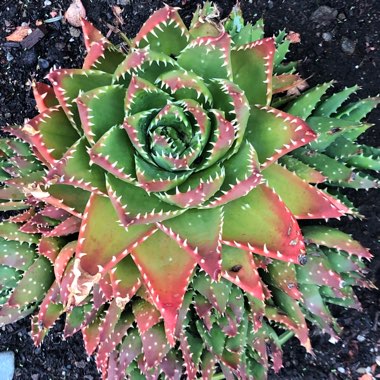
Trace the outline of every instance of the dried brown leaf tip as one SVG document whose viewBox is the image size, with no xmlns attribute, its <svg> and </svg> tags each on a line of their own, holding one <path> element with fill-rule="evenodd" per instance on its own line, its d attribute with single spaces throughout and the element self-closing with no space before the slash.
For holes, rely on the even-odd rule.
<svg viewBox="0 0 380 380">
<path fill-rule="evenodd" d="M 23 26 L 18 26 L 11 34 L 6 37 L 7 42 L 8 41 L 15 42 L 20 42 L 33 31 L 32 30 L 29 26 L 30 25 L 21 25 Z"/>
<path fill-rule="evenodd" d="M 287 36 L 286 39 L 290 41 L 292 43 L 299 43 L 301 42 L 301 38 L 300 34 L 293 31 L 290 31 Z"/>
</svg>

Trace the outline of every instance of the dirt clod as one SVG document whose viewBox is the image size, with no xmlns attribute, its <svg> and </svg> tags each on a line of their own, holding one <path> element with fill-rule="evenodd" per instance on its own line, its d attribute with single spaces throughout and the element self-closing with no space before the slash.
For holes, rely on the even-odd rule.
<svg viewBox="0 0 380 380">
<path fill-rule="evenodd" d="M 328 6 L 322 5 L 324 6 L 320 6 L 317 10 L 315 10 L 311 16 L 311 20 L 319 25 L 324 26 L 328 25 L 335 19 L 338 14 L 337 10 Z"/>
<path fill-rule="evenodd" d="M 344 37 L 342 38 L 341 47 L 342 51 L 346 54 L 350 55 L 354 54 L 356 45 L 356 42 L 349 39 L 350 38 Z"/>
</svg>

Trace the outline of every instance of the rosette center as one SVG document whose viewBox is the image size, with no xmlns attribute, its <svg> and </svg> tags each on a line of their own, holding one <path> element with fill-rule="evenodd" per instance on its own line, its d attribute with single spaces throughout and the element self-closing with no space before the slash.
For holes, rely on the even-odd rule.
<svg viewBox="0 0 380 380">
<path fill-rule="evenodd" d="M 169 104 L 162 109 L 153 119 L 150 124 L 147 131 L 148 133 L 149 147 L 152 159 L 161 168 L 172 171 L 177 171 L 190 170 L 190 166 L 201 152 L 195 147 L 193 136 L 193 128 L 190 122 L 182 108 L 174 104 Z"/>
</svg>

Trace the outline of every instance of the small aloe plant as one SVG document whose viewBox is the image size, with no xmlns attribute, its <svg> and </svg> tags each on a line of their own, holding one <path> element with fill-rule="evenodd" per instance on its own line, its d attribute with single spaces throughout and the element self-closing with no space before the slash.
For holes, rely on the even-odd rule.
<svg viewBox="0 0 380 380">
<path fill-rule="evenodd" d="M 217 7 L 208 2 L 197 10 L 188 30 L 175 8 L 166 6 L 153 14 L 130 43 L 128 54 L 107 40 L 89 21 L 81 20 L 87 53 L 82 69 L 57 69 L 47 76 L 49 83 L 35 83 L 34 92 L 39 114 L 21 126 L 5 127 L 12 137 L 0 139 L 1 211 L 20 211 L 0 224 L 0 324 L 8 324 L 32 313 L 32 337 L 38 345 L 60 315 L 66 313 L 65 337 L 82 330 L 87 354 L 96 354 L 96 363 L 104 379 L 174 379 L 189 378 L 266 379 L 270 355 L 276 371 L 280 370 L 283 345 L 293 334 L 310 353 L 307 320 L 338 339 L 339 328 L 327 305 L 361 308 L 352 286 L 372 286 L 364 277 L 364 259 L 371 259 L 369 251 L 342 231 L 321 225 L 302 224 L 302 220 L 338 218 L 348 214 L 361 217 L 352 204 L 339 192 L 341 188 L 369 189 L 379 184 L 366 173 L 379 169 L 380 150 L 355 143 L 358 136 L 371 126 L 361 121 L 379 102 L 378 97 L 345 104 L 358 87 L 347 88 L 331 96 L 326 94 L 333 83 L 322 84 L 296 96 L 288 93 L 303 81 L 295 71 L 295 63 L 283 64 L 290 42 L 283 31 L 273 38 L 264 38 L 263 22 L 245 23 L 237 5 L 227 20 L 219 22 Z"/>
</svg>

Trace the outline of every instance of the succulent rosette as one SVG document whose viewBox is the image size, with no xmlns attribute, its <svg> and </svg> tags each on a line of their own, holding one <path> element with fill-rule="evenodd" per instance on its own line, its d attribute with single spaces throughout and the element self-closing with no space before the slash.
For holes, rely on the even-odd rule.
<svg viewBox="0 0 380 380">
<path fill-rule="evenodd" d="M 364 146 L 359 153 L 355 140 L 369 125 L 360 122 L 379 101 L 371 98 L 345 107 L 341 105 L 357 88 L 347 89 L 329 98 L 325 95 L 331 83 L 319 86 L 298 97 L 283 94 L 303 82 L 290 65 L 282 64 L 290 43 L 282 32 L 275 38 L 263 38 L 263 23 L 245 25 L 237 6 L 226 22 L 216 22 L 217 8 L 208 2 L 197 11 L 188 30 L 175 8 L 166 6 L 153 14 L 130 44 L 128 53 L 110 43 L 92 24 L 83 19 L 83 31 L 87 53 L 82 69 L 56 69 L 47 76 L 50 84 L 37 83 L 33 90 L 40 114 L 23 125 L 6 129 L 19 139 L 2 140 L 3 210 L 26 210 L 1 224 L 0 232 L 3 242 L 0 263 L 7 280 L 0 291 L 0 321 L 5 324 L 39 309 L 33 321 L 33 338 L 38 344 L 60 314 L 66 312 L 66 336 L 82 329 L 88 354 L 97 353 L 97 364 L 105 379 L 181 377 L 184 367 L 187 378 L 211 378 L 216 362 L 227 378 L 265 378 L 268 362 L 266 343 L 270 345 L 276 371 L 281 367 L 281 346 L 290 335 L 279 336 L 269 321 L 296 335 L 305 347 L 311 351 L 305 316 L 334 336 L 339 329 L 325 304 L 329 302 L 359 308 L 351 285 L 368 286 L 361 273 L 365 267 L 360 258 L 370 258 L 369 251 L 340 231 L 319 226 L 300 227 L 298 220 L 337 218 L 356 211 L 341 194 L 317 188 L 314 184 L 338 187 L 370 188 L 378 185 L 374 179 L 351 168 L 376 169 L 375 150 Z M 6 254 L 12 249 L 18 253 L 14 258 Z M 28 291 L 29 283 L 38 284 Z"/>
</svg>

